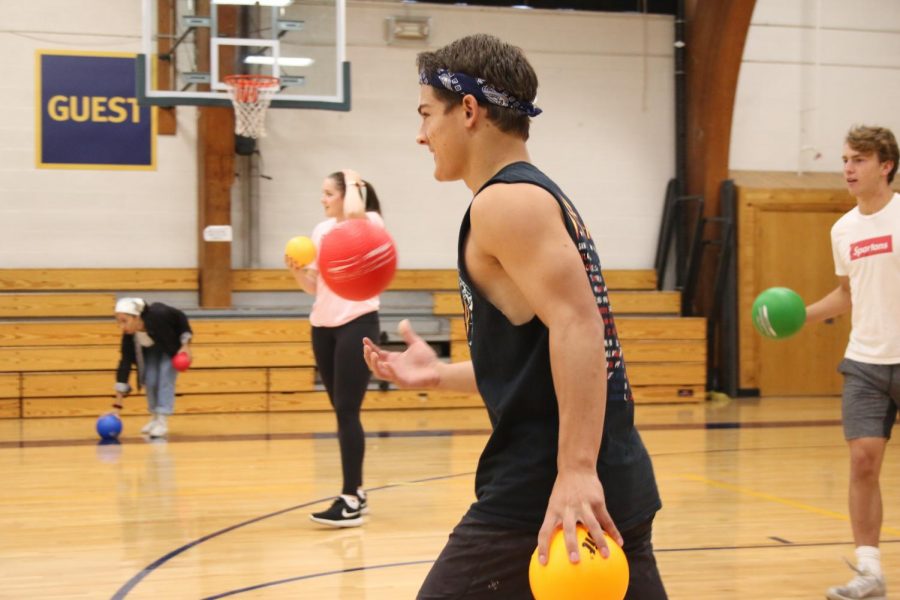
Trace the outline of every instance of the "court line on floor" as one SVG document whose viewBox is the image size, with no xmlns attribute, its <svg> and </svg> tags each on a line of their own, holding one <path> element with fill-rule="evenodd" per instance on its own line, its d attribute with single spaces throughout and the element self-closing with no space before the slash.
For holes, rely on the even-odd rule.
<svg viewBox="0 0 900 600">
<path fill-rule="evenodd" d="M 201 600 L 215 600 L 261 589 L 306 580 L 336 575 L 344 575 L 349 573 L 426 564 L 431 564 L 435 560 L 419 560 L 412 561 L 363 566 L 315 573 L 280 579 L 235 589 L 205 597 Z M 734 551 L 768 549 L 844 546 L 852 544 L 849 540 L 838 542 L 824 542 L 795 544 L 789 543 L 728 546 L 713 546 L 663 549 L 655 548 L 654 554 L 681 552 Z M 900 539 L 896 540 L 881 540 L 882 544 L 900 543 Z"/>
<path fill-rule="evenodd" d="M 674 475 L 673 478 L 703 483 L 709 486 L 779 504 L 828 518 L 849 522 L 849 515 L 825 509 L 765 492 L 761 492 L 750 488 L 708 478 L 692 473 Z M 900 535 L 900 529 L 884 526 L 880 531 L 894 535 Z"/>
<path fill-rule="evenodd" d="M 827 449 L 831 449 L 835 448 L 835 443 L 827 444 L 794 446 L 782 445 L 750 447 L 737 447 L 711 449 L 707 448 L 702 448 L 673 451 L 657 451 L 651 452 L 651 456 L 654 460 L 658 458 L 669 457 L 684 456 L 701 453 L 709 455 L 718 454 L 724 454 L 738 452 L 791 451 L 796 450 L 801 448 L 805 450 Z"/>
<path fill-rule="evenodd" d="M 708 430 L 731 429 L 753 429 L 776 428 L 813 427 L 838 426 L 842 424 L 841 419 L 818 419 L 820 420 L 797 421 L 756 421 L 744 422 L 736 421 L 700 423 L 674 423 L 670 424 L 662 423 L 656 423 L 636 424 L 638 431 L 649 430 L 691 430 L 704 429 Z"/>
<path fill-rule="evenodd" d="M 330 496 L 263 515 L 222 529 L 192 541 L 166 554 L 148 565 L 130 579 L 112 596 L 112 600 L 121 600 L 144 579 L 173 558 L 202 543 L 248 525 L 329 500 Z M 813 509 L 812 512 L 845 519 L 843 515 L 785 499 L 769 494 L 762 493 L 706 478 L 693 474 L 675 476 L 736 492 L 743 493 L 795 507 Z M 409 485 L 473 475 L 473 471 L 448 475 L 435 476 L 406 482 L 396 482 L 369 489 L 370 492 Z M 738 549 L 742 547 L 710 547 L 706 548 L 671 549 L 657 549 L 657 552 L 695 551 L 733 549 Z M 324 574 L 311 574 L 282 580 L 286 583 L 300 579 L 306 579 Z M 783 544 L 771 545 L 747 546 L 747 548 L 790 547 Z M 246 591 L 276 584 L 257 584 Z M 884 531 L 898 535 L 900 532 L 891 528 L 883 528 Z M 326 574 L 339 574 L 347 570 L 327 572 Z M 419 563 L 390 563 L 395 566 Z M 846 542 L 819 544 L 819 545 L 846 544 Z M 223 595 L 233 595 L 241 591 L 231 591 Z M 366 567 L 361 567 L 354 570 L 361 570 Z M 385 565 L 377 568 L 387 568 Z M 212 598 L 224 597 L 220 595 Z"/>
<path fill-rule="evenodd" d="M 291 577 L 258 584 L 224 592 L 211 596 L 204 597 L 202 600 L 217 600 L 225 597 L 232 596 L 261 589 L 315 578 L 356 572 L 417 565 L 424 564 L 432 564 L 434 560 L 422 560 L 356 567 Z"/>
<path fill-rule="evenodd" d="M 173 558 L 200 544 L 240 528 L 274 517 L 330 500 L 334 497 L 329 496 L 280 510 L 247 520 L 206 535 L 171 551 L 149 564 L 131 578 L 114 593 L 110 600 L 121 600 L 144 579 Z M 407 485 L 473 475 L 474 471 L 455 474 L 429 477 L 407 482 L 397 482 L 367 489 L 367 493 Z"/>
<path fill-rule="evenodd" d="M 296 432 L 292 433 L 222 434 L 188 435 L 173 434 L 163 438 L 152 438 L 140 436 L 125 437 L 115 441 L 106 441 L 93 438 L 77 439 L 67 439 L 0 441 L 0 449 L 10 449 L 56 447 L 106 445 L 112 445 L 128 443 L 151 443 L 155 442 L 184 443 L 264 441 L 283 441 L 321 439 L 336 439 L 336 432 Z M 460 429 L 458 430 L 382 430 L 366 432 L 366 438 L 447 437 L 457 435 L 489 435 L 491 431 L 487 429 Z"/>
<path fill-rule="evenodd" d="M 845 541 L 823 542 L 795 543 L 793 542 L 772 544 L 755 544 L 728 546 L 708 546 L 677 548 L 661 548 L 654 547 L 654 554 L 667 553 L 696 552 L 717 551 L 735 551 L 765 549 L 784 549 L 841 546 L 852 546 L 854 542 L 850 540 Z M 887 544 L 896 544 L 900 543 L 900 539 L 893 539 L 883 540 L 878 541 L 881 545 Z"/>
<path fill-rule="evenodd" d="M 738 422 L 671 424 L 642 424 L 637 427 L 639 431 L 715 430 L 724 429 L 800 428 L 835 426 L 842 424 L 840 420 L 797 421 L 773 421 L 742 423 Z M 235 442 L 248 441 L 274 441 L 285 440 L 330 439 L 336 438 L 336 432 L 287 432 L 279 433 L 184 435 L 172 434 L 165 439 L 170 443 Z M 479 428 L 475 429 L 407 430 L 383 430 L 366 432 L 366 438 L 436 437 L 487 435 L 491 433 L 490 429 Z M 63 439 L 0 441 L 0 449 L 12 449 L 98 445 L 98 440 L 93 438 Z M 133 436 L 120 439 L 120 443 L 145 443 L 149 438 Z"/>
</svg>

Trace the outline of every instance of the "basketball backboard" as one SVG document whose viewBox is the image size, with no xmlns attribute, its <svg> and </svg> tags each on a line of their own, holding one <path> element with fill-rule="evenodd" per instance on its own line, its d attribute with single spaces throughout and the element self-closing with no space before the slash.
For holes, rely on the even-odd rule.
<svg viewBox="0 0 900 600">
<path fill-rule="evenodd" d="M 231 106 L 231 101 L 222 78 L 231 74 L 249 74 L 270 75 L 280 78 L 280 89 L 271 102 L 273 108 L 307 108 L 346 111 L 350 109 L 350 67 L 345 57 L 345 0 L 142 0 L 142 51 L 137 60 L 137 97 L 139 103 L 162 106 L 187 105 L 208 105 Z"/>
</svg>

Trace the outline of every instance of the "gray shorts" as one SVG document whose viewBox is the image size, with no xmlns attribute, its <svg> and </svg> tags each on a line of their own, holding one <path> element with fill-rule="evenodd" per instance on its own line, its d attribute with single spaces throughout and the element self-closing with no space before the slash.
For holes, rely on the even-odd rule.
<svg viewBox="0 0 900 600">
<path fill-rule="evenodd" d="M 842 405 L 843 423 L 845 438 L 849 440 L 865 437 L 890 439 L 893 426 L 896 421 L 900 402 L 900 364 L 886 365 L 863 363 L 844 358 L 837 369 L 844 375 Z"/>
</svg>

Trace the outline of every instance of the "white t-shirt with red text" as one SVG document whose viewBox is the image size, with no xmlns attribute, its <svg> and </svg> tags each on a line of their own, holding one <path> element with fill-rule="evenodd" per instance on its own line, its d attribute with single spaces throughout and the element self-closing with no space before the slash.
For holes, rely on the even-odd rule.
<svg viewBox="0 0 900 600">
<path fill-rule="evenodd" d="M 852 328 L 845 356 L 856 361 L 873 364 L 900 364 L 900 193 L 895 193 L 887 205 L 875 214 L 862 215 L 857 207 L 843 215 L 832 228 L 831 236 L 836 275 L 849 277 L 852 302 Z"/>
<path fill-rule="evenodd" d="M 345 324 L 365 314 L 379 310 L 380 300 L 378 296 L 362 301 L 354 301 L 345 299 L 339 296 L 327 286 L 319 271 L 317 259 L 308 267 L 317 272 L 316 290 L 315 299 L 310 315 L 310 324 L 317 327 L 337 327 Z M 317 250 L 317 256 L 323 237 L 334 228 L 337 223 L 336 218 L 331 218 L 318 224 L 312 232 L 311 239 Z M 384 228 L 383 218 L 376 212 L 367 212 L 366 217 L 372 222 Z"/>
</svg>

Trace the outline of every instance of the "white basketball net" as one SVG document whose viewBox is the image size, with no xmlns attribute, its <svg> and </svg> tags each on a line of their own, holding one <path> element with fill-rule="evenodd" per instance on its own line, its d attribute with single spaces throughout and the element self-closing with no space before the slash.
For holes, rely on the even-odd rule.
<svg viewBox="0 0 900 600">
<path fill-rule="evenodd" d="M 264 121 L 266 112 L 273 96 L 279 89 L 279 79 L 275 77 L 259 75 L 232 75 L 224 78 L 235 112 L 235 133 L 242 136 L 253 138 L 265 137 L 265 130 Z"/>
</svg>

